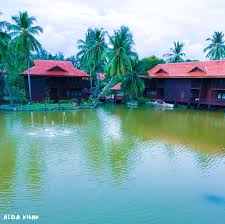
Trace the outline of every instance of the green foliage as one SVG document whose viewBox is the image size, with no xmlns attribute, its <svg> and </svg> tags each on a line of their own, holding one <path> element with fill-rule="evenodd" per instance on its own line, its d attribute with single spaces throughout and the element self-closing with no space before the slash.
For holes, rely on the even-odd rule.
<svg viewBox="0 0 225 224">
<path fill-rule="evenodd" d="M 0 21 L 0 63 L 2 63 L 4 59 L 4 56 L 7 50 L 8 44 L 10 40 L 11 39 L 9 34 L 7 32 L 7 28 L 8 30 L 9 23 L 5 21 Z"/>
<path fill-rule="evenodd" d="M 36 52 L 36 54 L 31 55 L 32 59 L 33 60 L 37 59 L 42 60 L 56 60 L 71 61 L 74 67 L 79 68 L 77 69 L 81 69 L 80 62 L 79 58 L 78 58 L 75 56 L 74 55 L 66 58 L 62 52 L 56 53 L 58 54 L 53 54 L 49 52 L 43 48 L 41 48 L 39 52 Z"/>
<path fill-rule="evenodd" d="M 170 53 L 165 54 L 162 56 L 166 58 L 166 62 L 169 63 L 175 63 L 182 62 L 184 61 L 185 53 L 183 53 L 184 44 L 185 43 L 177 41 L 179 42 L 175 42 L 172 44 L 174 44 L 173 48 L 170 48 Z"/>
<path fill-rule="evenodd" d="M 164 64 L 165 62 L 163 59 L 159 58 L 157 58 L 157 57 L 153 55 L 154 56 L 152 56 L 145 58 L 142 59 L 143 64 L 145 71 L 148 71 L 154 67 L 159 64 Z"/>
<path fill-rule="evenodd" d="M 132 100 L 136 99 L 142 95 L 145 88 L 144 82 L 139 76 L 139 75 L 143 75 L 145 72 L 143 64 L 143 62 L 138 60 L 136 60 L 132 61 L 132 70 L 131 72 L 126 74 L 122 82 L 122 90 L 124 91 L 125 95 L 129 95 L 127 96 Z"/>
<path fill-rule="evenodd" d="M 106 33 L 102 28 L 100 29 L 93 29 L 89 28 L 86 33 L 85 40 L 78 40 L 78 47 L 79 51 L 77 55 L 77 57 L 80 61 L 81 67 L 87 72 L 95 78 L 96 78 L 97 73 L 101 73 L 104 72 L 104 66 L 106 61 L 105 52 L 107 45 L 105 41 L 105 37 Z"/>
<path fill-rule="evenodd" d="M 132 71 L 132 67 L 131 60 L 137 58 L 137 53 L 133 50 L 134 44 L 133 36 L 128 27 L 124 26 L 122 26 L 119 30 L 115 30 L 113 35 L 109 37 L 110 42 L 109 44 L 110 46 L 107 51 L 108 63 L 108 72 L 110 76 L 114 76 L 121 77 Z"/>
<path fill-rule="evenodd" d="M 41 44 L 33 37 L 43 31 L 41 27 L 37 26 L 33 26 L 35 19 L 34 17 L 29 17 L 27 12 L 19 12 L 18 16 L 12 16 L 13 24 L 3 21 L 0 22 L 0 35 L 1 39 L 0 44 L 0 65 L 1 73 L 5 72 L 4 73 L 4 96 L 6 100 L 10 98 L 10 104 L 12 105 L 14 101 L 18 103 L 26 103 L 27 101 L 24 85 L 24 80 L 20 73 L 25 70 L 27 62 L 30 58 L 30 54 L 36 52 L 41 48 Z"/>
<path fill-rule="evenodd" d="M 142 106 L 143 105 L 150 100 L 142 96 L 137 98 L 138 106 Z"/>
<path fill-rule="evenodd" d="M 81 69 L 80 60 L 75 56 L 71 56 L 65 59 L 67 61 L 71 61 L 74 67 L 79 68 L 77 69 Z"/>
<path fill-rule="evenodd" d="M 4 93 L 4 82 L 3 77 L 4 76 L 0 75 L 0 102 L 3 101 Z"/>
<path fill-rule="evenodd" d="M 187 59 L 183 62 L 198 62 L 200 60 L 192 59 Z"/>
<path fill-rule="evenodd" d="M 33 25 L 36 20 L 36 18 L 28 15 L 29 14 L 25 11 L 26 12 L 19 12 L 19 16 L 12 16 L 12 19 L 14 23 L 9 26 L 10 33 L 13 39 L 13 44 L 15 48 L 16 51 L 21 53 L 26 58 L 30 57 L 30 53 L 34 53 L 40 51 L 41 47 L 41 45 L 34 36 L 37 35 L 43 32 L 43 29 L 39 26 L 33 26 Z"/>
<path fill-rule="evenodd" d="M 41 47 L 39 51 L 36 52 L 36 54 L 31 55 L 33 60 L 35 59 L 46 60 L 66 60 L 64 54 L 61 52 L 58 53 L 54 55 L 47 51 L 43 48 Z"/>
<path fill-rule="evenodd" d="M 78 60 L 79 59 L 81 67 L 88 73 L 93 77 L 94 83 L 97 79 L 97 83 L 95 83 L 96 88 L 95 87 L 94 97 L 95 95 L 96 97 L 100 90 L 100 73 L 103 73 L 106 61 L 106 57 L 105 53 L 107 46 L 107 45 L 105 41 L 106 30 L 105 32 L 102 28 L 100 29 L 91 29 L 89 28 L 86 34 L 85 40 L 78 40 L 78 47 L 79 51 L 77 55 Z M 91 91 L 91 95 L 92 97 L 92 93 Z"/>
<path fill-rule="evenodd" d="M 34 26 L 34 22 L 36 21 L 35 17 L 30 17 L 26 11 L 24 12 L 19 12 L 19 16 L 12 16 L 13 24 L 10 24 L 9 28 L 10 32 L 10 34 L 12 37 L 12 45 L 15 50 L 15 52 L 21 54 L 27 62 L 28 70 L 29 72 L 30 68 L 30 62 L 31 58 L 29 54 L 37 52 L 41 50 L 41 45 L 35 37 L 35 35 L 37 35 L 43 32 L 43 29 L 39 26 Z M 30 102 L 31 100 L 31 90 L 30 92 Z M 29 86 L 31 89 L 30 81 L 29 83 L 28 82 Z"/>
<path fill-rule="evenodd" d="M 224 33 L 220 32 L 215 32 L 212 37 L 213 38 L 207 38 L 206 41 L 210 41 L 210 42 L 209 46 L 204 49 L 204 52 L 208 52 L 207 53 L 206 57 L 212 60 L 218 60 L 225 59 L 225 46 Z"/>
<path fill-rule="evenodd" d="M 73 102 L 75 100 L 72 99 L 68 99 L 70 100 L 59 100 L 58 103 L 61 104 L 69 104 Z"/>
<path fill-rule="evenodd" d="M 95 101 L 92 99 L 82 99 L 80 103 L 85 105 L 86 104 L 93 104 Z"/>
<path fill-rule="evenodd" d="M 7 75 L 8 75 L 9 85 L 11 89 L 12 95 L 14 102 L 19 103 L 25 103 L 29 102 L 27 100 L 25 88 L 24 83 L 24 79 L 22 75 L 19 73 L 25 69 L 26 64 L 25 60 L 22 61 L 17 59 L 20 57 L 16 57 L 12 52 L 9 57 L 6 69 Z"/>
</svg>

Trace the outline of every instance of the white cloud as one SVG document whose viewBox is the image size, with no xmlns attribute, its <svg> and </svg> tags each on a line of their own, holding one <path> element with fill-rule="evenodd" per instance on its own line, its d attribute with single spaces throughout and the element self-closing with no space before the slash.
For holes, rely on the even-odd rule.
<svg viewBox="0 0 225 224">
<path fill-rule="evenodd" d="M 103 0 L 41 0 L 36 1 L 24 0 L 11 0 L 1 3 L 1 11 L 4 11 L 3 19 L 9 19 L 10 15 L 17 14 L 19 10 L 23 11 L 26 10 L 37 18 L 38 22 L 44 29 L 44 34 L 40 35 L 40 40 L 45 48 L 53 52 L 63 51 L 67 55 L 75 54 L 77 51 L 76 46 L 77 40 L 84 37 L 85 32 L 88 27 L 102 27 L 111 32 L 116 29 L 121 25 L 128 25 L 133 33 L 136 44 L 136 49 L 141 57 L 153 54 L 160 56 L 168 51 L 171 46 L 173 41 L 185 41 L 185 49 L 188 58 L 204 59 L 203 50 L 206 44 L 205 39 L 209 36 L 216 30 L 221 30 L 225 32 L 225 26 L 223 21 L 225 20 L 225 2 L 221 0 L 200 0 L 196 1 L 190 0 L 145 0 L 122 0 L 105 1 Z"/>
</svg>

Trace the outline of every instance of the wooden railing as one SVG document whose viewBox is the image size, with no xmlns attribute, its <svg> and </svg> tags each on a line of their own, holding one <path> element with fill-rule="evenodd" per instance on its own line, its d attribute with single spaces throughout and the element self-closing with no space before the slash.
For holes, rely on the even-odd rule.
<svg viewBox="0 0 225 224">
<path fill-rule="evenodd" d="M 225 106 L 225 99 L 213 99 L 201 98 L 200 100 L 200 104 L 215 105 L 221 106 Z"/>
</svg>

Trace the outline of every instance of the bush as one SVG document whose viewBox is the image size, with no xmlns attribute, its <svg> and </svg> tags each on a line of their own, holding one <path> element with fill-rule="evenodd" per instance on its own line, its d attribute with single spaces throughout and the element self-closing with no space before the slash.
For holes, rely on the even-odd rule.
<svg viewBox="0 0 225 224">
<path fill-rule="evenodd" d="M 92 99 L 83 99 L 79 102 L 82 104 L 91 104 L 95 101 Z"/>
<path fill-rule="evenodd" d="M 139 97 L 137 98 L 138 106 L 142 106 L 143 105 L 147 102 L 148 102 L 148 99 L 144 97 Z"/>
<path fill-rule="evenodd" d="M 69 104 L 73 102 L 74 101 L 70 99 L 68 100 L 59 100 L 58 103 L 61 104 Z"/>
</svg>

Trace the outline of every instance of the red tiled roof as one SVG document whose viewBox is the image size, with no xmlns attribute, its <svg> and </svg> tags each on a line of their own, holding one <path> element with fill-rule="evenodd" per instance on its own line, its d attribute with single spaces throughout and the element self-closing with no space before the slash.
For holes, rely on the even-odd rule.
<svg viewBox="0 0 225 224">
<path fill-rule="evenodd" d="M 30 68 L 30 75 L 33 76 L 41 76 L 68 77 L 90 77 L 90 75 L 89 75 L 83 71 L 78 69 L 73 66 L 72 62 L 68 61 L 48 60 L 34 60 L 34 66 Z M 28 71 L 27 70 L 23 72 L 22 75 L 26 76 L 28 75 Z"/>
<path fill-rule="evenodd" d="M 160 64 L 155 66 L 155 67 L 148 71 L 149 76 L 154 78 L 225 78 L 225 60 L 217 60 L 219 61 L 214 61 L 194 62 L 175 63 L 167 64 Z"/>
<path fill-rule="evenodd" d="M 100 75 L 100 80 L 104 80 L 105 78 L 105 74 L 103 73 L 98 74 Z"/>
<path fill-rule="evenodd" d="M 116 91 L 120 91 L 121 89 L 121 84 L 123 83 L 120 82 L 114 86 L 111 90 Z"/>
</svg>

